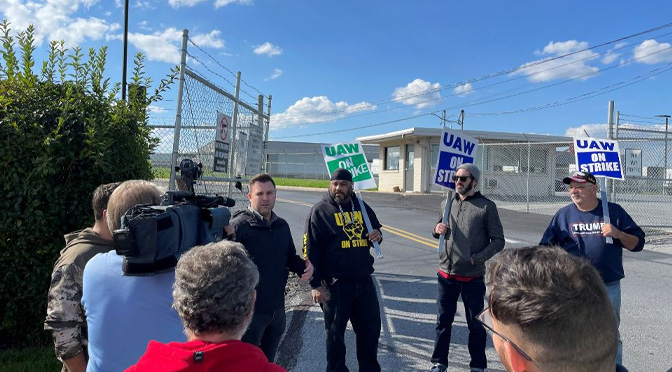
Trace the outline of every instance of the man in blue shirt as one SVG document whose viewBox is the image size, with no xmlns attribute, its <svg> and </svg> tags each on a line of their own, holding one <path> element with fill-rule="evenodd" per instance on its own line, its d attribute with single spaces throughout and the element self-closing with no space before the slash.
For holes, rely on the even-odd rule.
<svg viewBox="0 0 672 372">
<path fill-rule="evenodd" d="M 599 272 L 605 285 L 619 324 L 621 299 L 620 281 L 624 276 L 622 253 L 623 248 L 636 252 L 642 250 L 645 242 L 645 233 L 633 220 L 621 206 L 615 203 L 608 203 L 609 216 L 612 223 L 604 223 L 602 201 L 597 196 L 596 178 L 589 172 L 576 172 L 570 177 L 563 178 L 563 182 L 569 185 L 570 196 L 573 203 L 560 209 L 552 219 L 541 240 L 540 245 L 559 246 L 574 255 L 587 258 Z M 619 345 L 617 357 L 617 361 L 620 365 L 622 359 L 622 344 L 619 333 L 618 340 Z M 614 243 L 607 243 L 605 237 L 611 237 Z"/>
</svg>

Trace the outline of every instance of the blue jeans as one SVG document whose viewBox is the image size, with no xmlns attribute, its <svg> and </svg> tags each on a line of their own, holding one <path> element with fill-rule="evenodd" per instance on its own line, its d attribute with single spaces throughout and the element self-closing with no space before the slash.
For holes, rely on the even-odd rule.
<svg viewBox="0 0 672 372">
<path fill-rule="evenodd" d="M 618 349 L 616 357 L 616 362 L 622 365 L 622 351 L 623 347 L 621 338 L 619 330 L 618 332 L 618 327 L 620 327 L 620 316 L 621 298 L 621 294 L 620 281 L 615 281 L 617 282 L 605 283 L 605 284 L 609 298 L 610 300 L 616 316 L 617 323 L 617 333 Z"/>
</svg>

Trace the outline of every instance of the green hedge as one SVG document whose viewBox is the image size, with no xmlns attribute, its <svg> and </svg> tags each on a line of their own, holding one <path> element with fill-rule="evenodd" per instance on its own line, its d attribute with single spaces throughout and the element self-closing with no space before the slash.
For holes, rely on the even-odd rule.
<svg viewBox="0 0 672 372">
<path fill-rule="evenodd" d="M 153 96 L 148 97 L 135 87 L 150 85 L 150 81 L 143 76 L 143 56 L 137 54 L 128 103 L 118 100 L 119 84 L 112 86 L 104 76 L 107 49 L 90 50 L 86 61 L 79 48 L 65 50 L 62 42 L 51 42 L 48 60 L 42 62 L 41 75 L 34 74 L 33 26 L 17 35 L 18 48 L 9 32 L 9 24 L 5 21 L 0 26 L 3 60 L 0 64 L 0 185 L 2 196 L 0 200 L 0 264 L 4 280 L 0 281 L 0 347 L 44 344 L 50 338 L 43 329 L 47 292 L 54 263 L 64 245 L 63 234 L 92 225 L 91 193 L 101 183 L 133 179 L 152 179 L 149 156 L 157 140 L 150 137 L 145 109 L 173 82 L 175 72 L 167 79 L 162 80 Z"/>
</svg>

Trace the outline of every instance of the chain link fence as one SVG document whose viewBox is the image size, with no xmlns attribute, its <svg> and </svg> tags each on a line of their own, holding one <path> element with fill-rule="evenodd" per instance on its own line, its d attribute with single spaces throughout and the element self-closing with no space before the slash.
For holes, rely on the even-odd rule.
<svg viewBox="0 0 672 372">
<path fill-rule="evenodd" d="M 577 169 L 574 155 L 570 149 L 571 142 L 531 143 L 502 143 L 479 144 L 478 154 L 475 162 L 482 171 L 480 188 L 483 193 L 496 202 L 499 208 L 550 215 L 556 214 L 557 210 L 571 202 L 568 188 L 561 180 Z M 665 145 L 662 140 L 664 133 L 659 132 L 649 133 L 645 138 L 632 136 L 633 131 L 620 128 L 618 138 L 623 167 L 626 171 L 626 178 L 622 180 L 610 180 L 606 183 L 610 201 L 619 203 L 648 234 L 653 235 L 672 233 L 672 193 L 668 191 L 672 183 L 671 176 L 663 177 Z M 641 174 L 628 174 L 627 170 L 626 153 L 641 149 L 643 163 Z"/>
<path fill-rule="evenodd" d="M 152 135 L 159 140 L 158 145 L 151 157 L 157 184 L 172 190 L 185 188 L 181 183 L 179 171 L 175 171 L 182 159 L 189 158 L 202 166 L 203 174 L 202 180 L 194 185 L 194 190 L 198 194 L 227 196 L 237 201 L 233 211 L 243 209 L 247 206 L 247 182 L 250 176 L 260 173 L 263 165 L 264 151 L 270 120 L 270 98 L 259 94 L 254 104 L 239 98 L 241 80 L 239 72 L 235 77 L 234 93 L 230 93 L 214 82 L 216 77 L 220 77 L 228 83 L 232 82 L 206 66 L 216 64 L 231 72 L 216 61 L 204 63 L 192 52 L 187 51 L 188 42 L 204 53 L 206 53 L 190 40 L 186 31 L 183 36 L 181 72 L 174 125 L 156 124 L 152 125 Z M 195 71 L 192 66 L 187 66 L 187 53 L 190 61 L 194 66 L 205 67 L 210 76 Z M 264 113 L 264 98 L 268 98 L 268 112 Z"/>
</svg>

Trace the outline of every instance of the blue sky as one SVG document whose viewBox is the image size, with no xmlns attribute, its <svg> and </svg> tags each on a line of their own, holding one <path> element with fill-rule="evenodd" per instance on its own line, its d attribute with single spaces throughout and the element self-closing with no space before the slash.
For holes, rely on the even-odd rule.
<svg viewBox="0 0 672 372">
<path fill-rule="evenodd" d="M 273 95 L 270 139 L 293 141 L 324 142 L 350 141 L 357 137 L 416 127 L 440 127 L 440 114 L 444 108 L 452 121 L 463 107 L 466 114 L 465 129 L 561 135 L 587 132 L 593 137 L 604 137 L 608 101 L 613 99 L 626 120 L 652 126 L 662 121 L 651 116 L 672 113 L 672 30 L 672 26 L 592 49 L 584 50 L 672 22 L 672 2 L 644 0 L 546 1 L 417 1 L 169 0 L 130 0 L 129 56 L 141 51 L 147 55 L 147 73 L 157 82 L 178 62 L 182 29 L 189 29 L 191 40 L 206 52 L 191 47 L 193 69 L 213 79 L 214 83 L 232 92 L 233 88 L 217 74 L 233 82 L 231 71 L 241 71 L 247 93 Z M 42 54 L 49 39 L 64 39 L 67 46 L 96 47 L 108 45 L 108 73 L 115 82 L 121 79 L 123 16 L 122 0 L 0 0 L 0 11 L 16 31 L 35 24 Z M 152 121 L 163 125 L 174 122 L 177 84 L 153 110 Z M 570 56 L 533 64 L 575 52 Z M 252 103 L 256 97 L 242 95 Z M 608 93 L 609 87 L 623 87 Z"/>
</svg>

